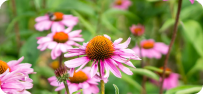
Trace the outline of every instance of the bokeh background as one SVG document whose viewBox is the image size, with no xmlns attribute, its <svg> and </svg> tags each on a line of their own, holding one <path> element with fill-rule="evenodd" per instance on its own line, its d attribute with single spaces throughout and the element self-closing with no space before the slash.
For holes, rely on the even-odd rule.
<svg viewBox="0 0 203 94">
<path fill-rule="evenodd" d="M 123 37 L 125 41 L 128 37 L 132 38 L 129 48 L 133 48 L 136 44 L 137 40 L 131 33 L 129 28 L 134 24 L 141 24 L 145 26 L 145 33 L 142 39 L 154 39 L 155 41 L 162 42 L 169 45 L 171 38 L 177 10 L 177 0 L 172 0 L 165 2 L 161 0 L 131 0 L 132 4 L 128 10 L 113 9 L 112 6 L 115 0 L 7 0 L 2 6 L 0 10 L 0 59 L 7 62 L 11 60 L 17 60 L 22 56 L 26 57 L 23 62 L 32 64 L 32 66 L 37 74 L 30 75 L 34 82 L 33 81 L 34 87 L 29 91 L 33 94 L 58 94 L 53 90 L 56 89 L 48 84 L 47 78 L 54 76 L 54 71 L 58 66 L 58 62 L 50 58 L 50 49 L 42 52 L 36 48 L 38 46 L 36 37 L 45 36 L 51 31 L 46 31 L 40 32 L 34 29 L 34 25 L 36 24 L 35 19 L 36 17 L 44 15 L 49 12 L 62 12 L 65 14 L 73 15 L 79 18 L 79 23 L 73 28 L 76 30 L 81 28 L 83 37 L 87 43 L 93 36 L 107 34 L 114 40 Z M 201 86 L 203 83 L 203 32 L 202 28 L 203 26 L 203 9 L 201 5 L 196 2 L 192 4 L 187 0 L 183 0 L 177 36 L 170 55 L 169 61 L 167 66 L 171 68 L 175 72 L 181 74 L 179 81 L 179 86 L 186 86 L 190 85 L 195 86 Z M 120 90 L 120 94 L 139 94 L 142 80 L 142 73 L 137 72 L 131 76 L 122 74 L 122 79 L 118 78 L 111 74 L 109 78 L 109 81 L 106 85 L 106 94 L 114 94 L 115 90 L 112 84 L 116 84 Z M 163 66 L 163 62 L 165 57 L 164 54 L 160 60 L 154 59 L 142 58 L 149 64 L 157 68 Z M 158 94 L 160 88 L 150 82 L 149 78 L 146 83 L 146 87 L 148 94 Z M 137 68 L 140 68 L 140 61 L 132 61 Z M 15 33 L 19 31 L 19 34 Z"/>
</svg>

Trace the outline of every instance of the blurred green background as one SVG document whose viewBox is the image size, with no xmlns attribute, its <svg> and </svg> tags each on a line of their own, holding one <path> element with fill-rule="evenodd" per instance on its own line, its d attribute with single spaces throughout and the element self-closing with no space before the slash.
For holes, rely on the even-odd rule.
<svg viewBox="0 0 203 94">
<path fill-rule="evenodd" d="M 128 10 L 113 9 L 112 4 L 115 0 L 15 0 L 14 5 L 11 0 L 7 0 L 2 6 L 0 10 L 0 59 L 7 62 L 11 60 L 17 60 L 22 56 L 26 57 L 23 62 L 30 63 L 37 73 L 29 76 L 34 80 L 33 84 L 34 84 L 33 88 L 29 91 L 33 94 L 57 94 L 54 91 L 55 88 L 49 85 L 47 78 L 54 76 L 53 67 L 57 67 L 57 64 L 54 65 L 50 57 L 50 49 L 42 52 L 36 48 L 38 46 L 36 37 L 45 36 L 51 31 L 38 32 L 34 27 L 36 17 L 41 16 L 49 12 L 55 12 L 57 11 L 73 15 L 79 18 L 79 23 L 73 28 L 82 30 L 82 36 L 85 40 L 86 43 L 95 36 L 106 34 L 110 36 L 114 40 L 123 37 L 125 41 L 128 37 L 132 38 L 129 48 L 133 48 L 136 44 L 137 40 L 131 33 L 129 28 L 134 24 L 141 24 L 145 26 L 145 34 L 143 39 L 154 39 L 155 41 L 162 42 L 169 45 L 171 39 L 177 8 L 177 0 L 172 0 L 165 2 L 161 0 L 131 0 L 132 4 Z M 186 87 L 200 87 L 203 83 L 203 29 L 202 31 L 203 23 L 203 9 L 201 5 L 196 2 L 192 4 L 187 0 L 183 0 L 177 36 L 170 55 L 168 66 L 175 72 L 181 74 L 180 81 L 180 88 L 172 92 L 178 92 L 176 91 L 187 89 Z M 150 73 L 144 73 L 136 72 L 131 76 L 123 74 L 121 79 L 117 78 L 113 75 L 109 76 L 109 81 L 106 85 L 106 94 L 114 94 L 114 90 L 113 84 L 117 85 L 120 91 L 120 94 L 140 94 L 140 90 L 142 79 L 142 75 L 155 75 L 154 78 L 158 75 L 152 74 L 150 69 Z M 164 55 L 160 60 L 154 59 L 143 58 L 152 66 L 159 67 L 163 66 Z M 146 87 L 148 94 L 158 94 L 159 88 L 152 84 L 147 80 Z M 20 40 L 20 45 L 18 45 L 15 32 L 19 32 Z M 137 68 L 140 68 L 140 61 L 132 61 Z"/>
</svg>

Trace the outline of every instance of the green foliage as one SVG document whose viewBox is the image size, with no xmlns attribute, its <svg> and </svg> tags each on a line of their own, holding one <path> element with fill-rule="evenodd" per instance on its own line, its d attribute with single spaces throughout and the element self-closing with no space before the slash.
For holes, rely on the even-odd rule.
<svg viewBox="0 0 203 94">
<path fill-rule="evenodd" d="M 202 88 L 202 86 L 194 86 L 190 85 L 187 85 L 183 86 L 179 86 L 171 89 L 165 92 L 167 93 L 164 94 L 193 94 L 199 92 Z"/>
<path fill-rule="evenodd" d="M 77 94 L 83 91 L 83 89 L 81 89 L 79 90 L 72 93 L 73 94 Z"/>
<path fill-rule="evenodd" d="M 141 68 L 137 68 L 133 69 L 135 68 L 130 68 L 133 73 L 138 74 L 149 77 L 150 78 L 157 80 L 159 80 L 159 76 L 155 73 L 149 70 Z"/>
<path fill-rule="evenodd" d="M 114 83 L 113 85 L 115 89 L 115 94 L 119 94 L 119 89 Z"/>
</svg>

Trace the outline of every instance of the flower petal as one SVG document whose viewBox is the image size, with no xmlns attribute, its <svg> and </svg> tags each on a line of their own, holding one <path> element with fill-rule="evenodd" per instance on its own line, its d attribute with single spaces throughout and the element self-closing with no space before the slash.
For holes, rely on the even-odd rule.
<svg viewBox="0 0 203 94">
<path fill-rule="evenodd" d="M 90 61 L 91 60 L 87 57 L 82 57 L 74 59 L 64 62 L 67 67 L 70 68 L 74 68 L 79 66 L 85 63 Z"/>
</svg>

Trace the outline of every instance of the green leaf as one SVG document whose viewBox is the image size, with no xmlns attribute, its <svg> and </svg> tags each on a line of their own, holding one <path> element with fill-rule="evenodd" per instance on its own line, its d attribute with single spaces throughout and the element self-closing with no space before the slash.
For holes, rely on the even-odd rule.
<svg viewBox="0 0 203 94">
<path fill-rule="evenodd" d="M 20 51 L 19 56 L 24 56 L 24 58 L 23 62 L 32 63 L 30 64 L 35 64 L 37 59 L 38 59 L 40 52 L 37 48 L 37 46 L 38 46 L 36 37 L 41 36 L 39 34 L 35 34 L 31 36 L 24 44 L 21 48 Z"/>
<path fill-rule="evenodd" d="M 83 91 L 83 89 L 81 89 L 79 90 L 72 93 L 73 94 L 77 94 Z"/>
<path fill-rule="evenodd" d="M 155 73 L 149 70 L 140 68 L 130 68 L 130 70 L 134 73 L 139 74 L 144 76 L 148 76 L 146 77 L 154 79 L 156 80 L 159 80 L 159 76 Z"/>
<path fill-rule="evenodd" d="M 115 94 L 119 94 L 119 89 L 114 83 L 113 85 L 115 89 Z"/>
<path fill-rule="evenodd" d="M 44 67 L 35 67 L 34 69 L 36 73 L 37 71 L 37 74 L 40 74 L 47 78 L 51 77 L 55 75 L 54 72 L 54 70 L 47 66 L 42 66 Z"/>
<path fill-rule="evenodd" d="M 189 94 L 194 93 L 194 91 L 196 91 L 198 89 L 200 91 L 202 87 L 202 86 L 186 85 L 184 86 L 179 86 L 166 91 L 166 93 L 165 94 Z M 189 91 L 187 90 L 192 90 L 191 93 L 189 93 L 191 91 Z M 185 92 L 186 90 L 188 93 Z M 201 88 L 200 89 L 200 87 L 201 87 Z M 192 89 L 192 88 L 193 88 L 194 89 Z M 185 93 L 182 93 L 183 92 Z"/>
<path fill-rule="evenodd" d="M 198 86 L 200 87 L 193 87 L 188 89 L 177 91 L 176 94 L 191 94 L 199 92 L 202 88 L 202 86 Z"/>
<path fill-rule="evenodd" d="M 187 75 L 189 77 L 193 76 L 191 75 L 198 71 L 201 70 L 203 70 L 203 66 L 202 68 L 203 62 L 203 57 L 201 58 L 199 58 L 195 64 L 190 70 Z"/>
<path fill-rule="evenodd" d="M 187 21 L 183 23 L 184 25 L 183 24 L 184 32 L 184 33 L 187 38 L 193 45 L 196 50 L 199 54 L 199 55 L 203 56 L 203 42 L 202 44 L 203 36 L 203 32 L 200 24 L 197 22 L 193 20 L 188 20 L 190 21 Z"/>
<path fill-rule="evenodd" d="M 166 20 L 162 26 L 159 31 L 162 32 L 166 30 L 172 26 L 174 25 L 175 21 L 175 19 L 170 19 Z"/>
<path fill-rule="evenodd" d="M 139 20 L 139 17 L 133 13 L 129 11 L 116 9 L 109 9 L 103 13 L 104 15 L 108 16 L 112 16 L 114 14 L 118 15 L 116 14 L 122 14 L 126 16 L 134 19 L 135 20 Z"/>
<path fill-rule="evenodd" d="M 153 66 L 146 66 L 143 68 L 157 72 L 161 72 L 159 73 L 163 72 L 163 70 Z M 168 72 L 166 71 L 166 73 L 170 73 Z"/>
<path fill-rule="evenodd" d="M 81 16 L 83 15 L 80 15 L 77 11 L 73 10 L 72 9 L 72 13 L 78 17 L 79 19 L 87 29 L 92 35 L 93 37 L 95 34 L 95 28 L 93 28 L 93 26 L 86 20 Z"/>
<path fill-rule="evenodd" d="M 133 86 L 138 90 L 141 91 L 142 88 L 141 85 L 129 76 L 125 74 L 122 74 L 122 78 L 121 79 L 127 82 Z"/>
</svg>

